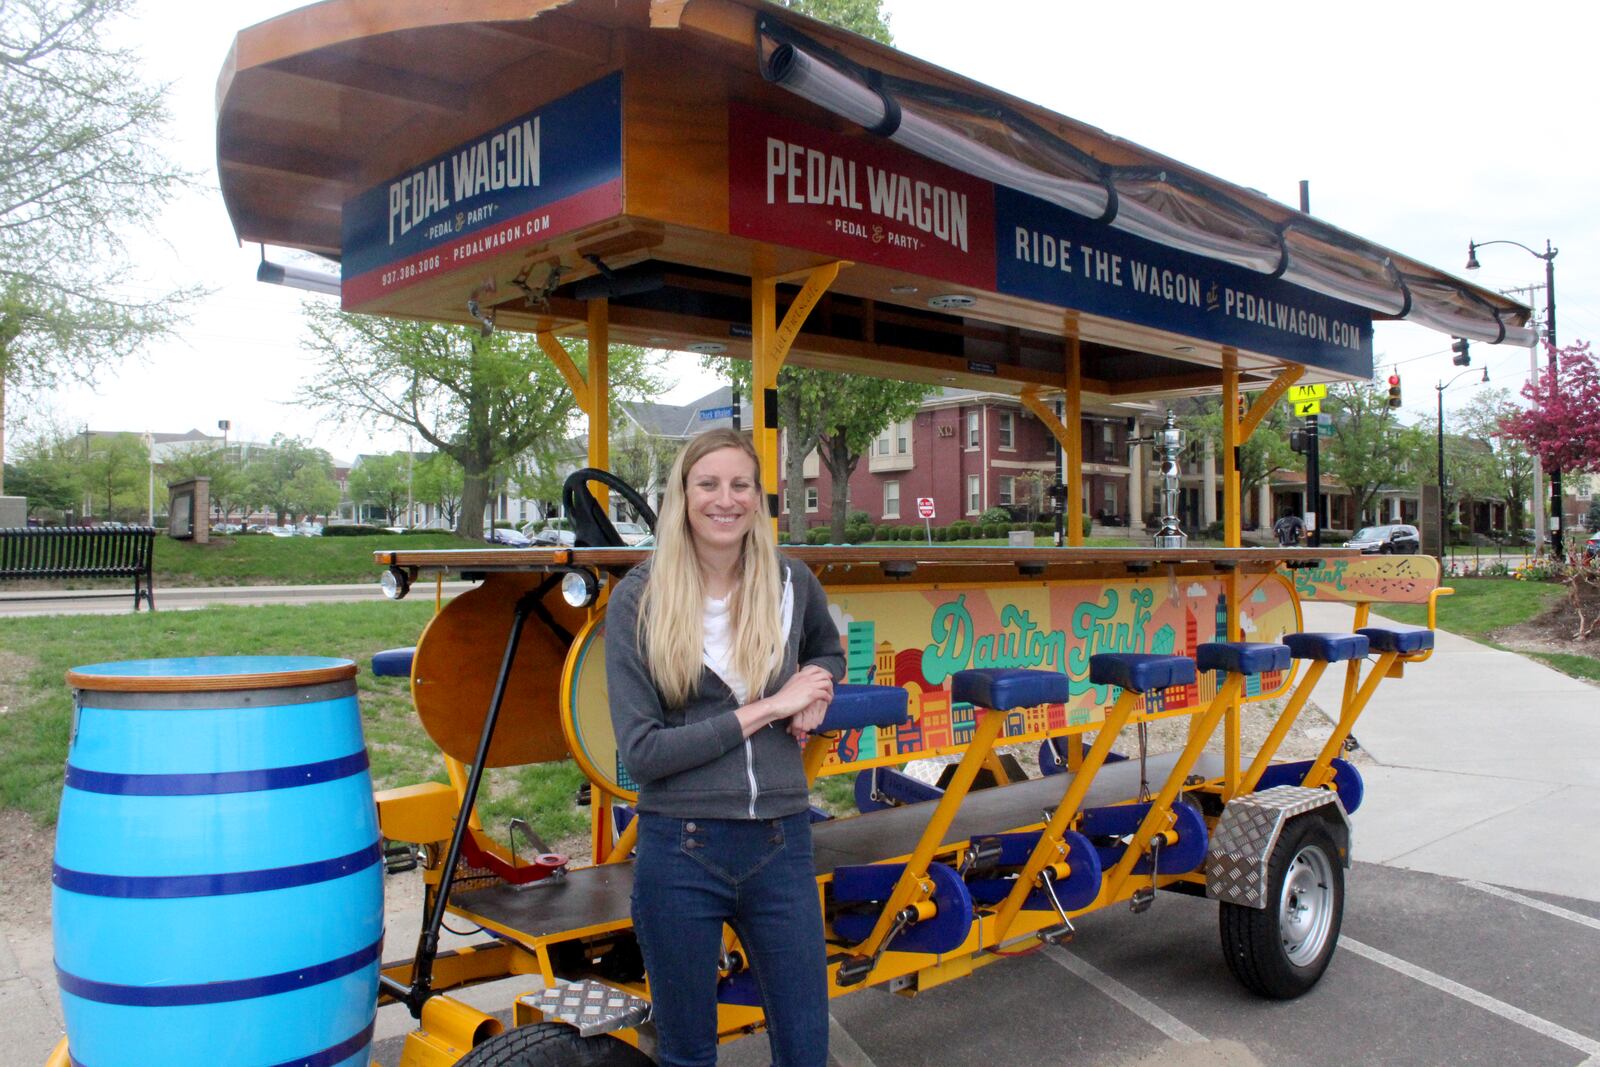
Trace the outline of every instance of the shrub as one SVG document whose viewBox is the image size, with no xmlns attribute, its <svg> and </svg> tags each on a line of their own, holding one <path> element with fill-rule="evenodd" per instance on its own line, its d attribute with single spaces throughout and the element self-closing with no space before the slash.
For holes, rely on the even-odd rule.
<svg viewBox="0 0 1600 1067">
<path fill-rule="evenodd" d="M 404 530 L 404 535 L 425 535 L 447 533 L 454 532 L 449 530 L 434 528 L 414 527 Z M 323 535 L 326 536 L 326 529 Z"/>
<path fill-rule="evenodd" d="M 923 535 L 922 529 L 918 527 L 908 525 L 900 527 L 898 535 L 900 540 L 905 541 L 913 541 L 922 539 Z"/>
<path fill-rule="evenodd" d="M 875 539 L 881 541 L 887 541 L 895 538 L 895 527 L 887 524 L 880 524 L 875 527 Z"/>
<path fill-rule="evenodd" d="M 949 535 L 948 539 L 953 540 L 963 540 L 970 537 L 971 524 L 965 520 L 957 520 L 949 525 L 948 529 Z"/>
<path fill-rule="evenodd" d="M 1052 522 L 1046 521 L 1037 521 L 1032 524 L 1032 530 L 1037 537 L 1049 537 L 1053 536 L 1054 526 Z"/>
<path fill-rule="evenodd" d="M 517 524 L 507 520 L 495 520 L 491 526 L 495 529 L 512 529 L 517 528 Z"/>
<path fill-rule="evenodd" d="M 871 522 L 871 517 L 868 512 L 859 510 L 853 510 L 848 512 L 847 521 L 847 525 L 857 526 L 867 524 Z"/>
<path fill-rule="evenodd" d="M 808 545 L 823 545 L 829 543 L 830 537 L 830 531 L 828 527 L 817 527 L 808 531 L 807 538 Z"/>
<path fill-rule="evenodd" d="M 854 544 L 862 544 L 871 540 L 874 532 L 871 524 L 848 524 L 845 531 L 845 541 Z"/>
<path fill-rule="evenodd" d="M 343 524 L 324 526 L 323 537 L 348 537 L 381 535 L 389 532 L 381 527 L 368 524 Z"/>
<path fill-rule="evenodd" d="M 994 506 L 983 512 L 979 520 L 985 526 L 997 524 L 1007 524 L 1011 522 L 1012 516 L 1007 508 L 1000 506 Z"/>
</svg>

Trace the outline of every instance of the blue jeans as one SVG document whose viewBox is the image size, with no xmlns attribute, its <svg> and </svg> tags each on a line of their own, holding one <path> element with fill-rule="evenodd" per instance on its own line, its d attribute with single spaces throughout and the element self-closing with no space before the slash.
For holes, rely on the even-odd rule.
<svg viewBox="0 0 1600 1067">
<path fill-rule="evenodd" d="M 647 970 L 662 1067 L 714 1067 L 717 1059 L 717 967 L 723 944 L 723 924 L 729 924 L 738 936 L 761 991 L 775 1067 L 824 1067 L 827 1058 L 828 1000 L 824 934 L 813 866 L 809 814 L 803 813 L 775 820 L 684 819 L 641 814 L 631 911 Z"/>
</svg>

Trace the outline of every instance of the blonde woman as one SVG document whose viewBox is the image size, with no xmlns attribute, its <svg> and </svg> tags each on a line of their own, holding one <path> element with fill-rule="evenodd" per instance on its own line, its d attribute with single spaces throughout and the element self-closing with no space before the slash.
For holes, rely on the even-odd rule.
<svg viewBox="0 0 1600 1067">
<path fill-rule="evenodd" d="M 612 715 L 621 761 L 639 786 L 639 832 L 631 908 L 648 975 L 662 1067 L 712 1067 L 717 1054 L 716 999 L 724 922 L 737 932 L 761 992 L 775 1067 L 823 1067 L 827 1057 L 827 998 L 824 936 L 812 860 L 807 787 L 799 744 L 820 722 L 845 664 L 838 634 L 815 576 L 779 555 L 768 518 L 758 458 L 741 434 L 717 429 L 692 439 L 679 454 L 667 481 L 653 559 L 629 572 L 611 596 L 607 613 L 607 673 Z"/>
</svg>

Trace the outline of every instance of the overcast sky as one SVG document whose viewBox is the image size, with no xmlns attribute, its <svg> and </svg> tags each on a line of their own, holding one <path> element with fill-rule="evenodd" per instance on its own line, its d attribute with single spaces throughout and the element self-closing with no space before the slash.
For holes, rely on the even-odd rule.
<svg viewBox="0 0 1600 1067">
<path fill-rule="evenodd" d="M 1596 206 L 1600 157 L 1592 126 L 1600 96 L 1590 67 L 1595 36 L 1584 4 L 1533 2 L 1514 5 L 1344 2 L 1075 5 L 1019 0 L 886 0 L 900 49 L 1294 205 L 1300 179 L 1310 180 L 1312 213 L 1340 227 L 1463 277 L 1467 240 L 1512 239 L 1541 250 L 1547 237 L 1555 242 L 1558 331 L 1563 342 L 1600 336 L 1600 210 Z M 148 292 L 200 281 L 216 293 L 195 305 L 179 339 L 152 349 L 147 359 L 106 374 L 98 391 L 72 387 L 15 414 L 34 421 L 46 417 L 67 428 L 214 432 L 217 419 L 231 419 L 233 436 L 265 439 L 278 431 L 306 436 L 341 457 L 405 446 L 393 430 L 336 427 L 294 404 L 295 388 L 314 366 L 299 348 L 301 292 L 254 282 L 257 249 L 237 247 L 214 181 L 214 94 L 218 70 L 237 29 L 300 5 L 262 0 L 214 4 L 145 0 L 138 19 L 122 27 L 122 35 L 173 88 L 171 144 L 182 163 L 203 174 L 204 189 L 167 212 L 158 241 L 138 240 L 130 253 L 130 283 Z M 1431 413 L 1436 382 L 1451 375 L 1448 337 L 1407 325 L 1378 324 L 1375 345 L 1381 372 L 1398 365 L 1408 412 Z M 1543 283 L 1543 263 L 1513 246 L 1494 246 L 1479 254 L 1485 268 L 1469 277 L 1494 289 Z M 1492 383 L 1514 387 L 1528 371 L 1528 350 L 1474 344 L 1474 367 L 1489 366 Z M 675 358 L 680 402 L 708 386 L 691 355 Z M 1469 375 L 1446 394 L 1447 407 L 1469 399 L 1477 377 Z"/>
</svg>

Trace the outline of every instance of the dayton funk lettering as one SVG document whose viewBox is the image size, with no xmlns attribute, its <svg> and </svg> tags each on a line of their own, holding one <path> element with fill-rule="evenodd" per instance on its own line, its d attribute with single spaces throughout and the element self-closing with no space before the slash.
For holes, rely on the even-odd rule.
<svg viewBox="0 0 1600 1067">
<path fill-rule="evenodd" d="M 934 642 L 924 647 L 922 665 L 922 674 L 932 685 L 940 685 L 948 675 L 964 669 L 1047 667 L 1059 671 L 1064 670 L 1066 661 L 1065 636 L 1060 630 L 1041 630 L 1029 612 L 1008 604 L 1001 608 L 999 618 L 1003 631 L 977 635 L 963 594 L 953 602 L 942 605 L 934 613 L 929 630 Z"/>
<path fill-rule="evenodd" d="M 541 185 L 540 119 L 536 116 L 461 148 L 446 159 L 435 162 L 388 185 L 389 244 L 438 213 L 478 195 L 510 188 L 533 187 Z"/>
<path fill-rule="evenodd" d="M 768 136 L 766 144 L 766 202 L 814 205 L 869 212 L 895 223 L 904 224 L 965 252 L 969 245 L 969 207 L 967 195 L 948 188 L 866 164 L 859 169 L 856 161 Z"/>
</svg>

